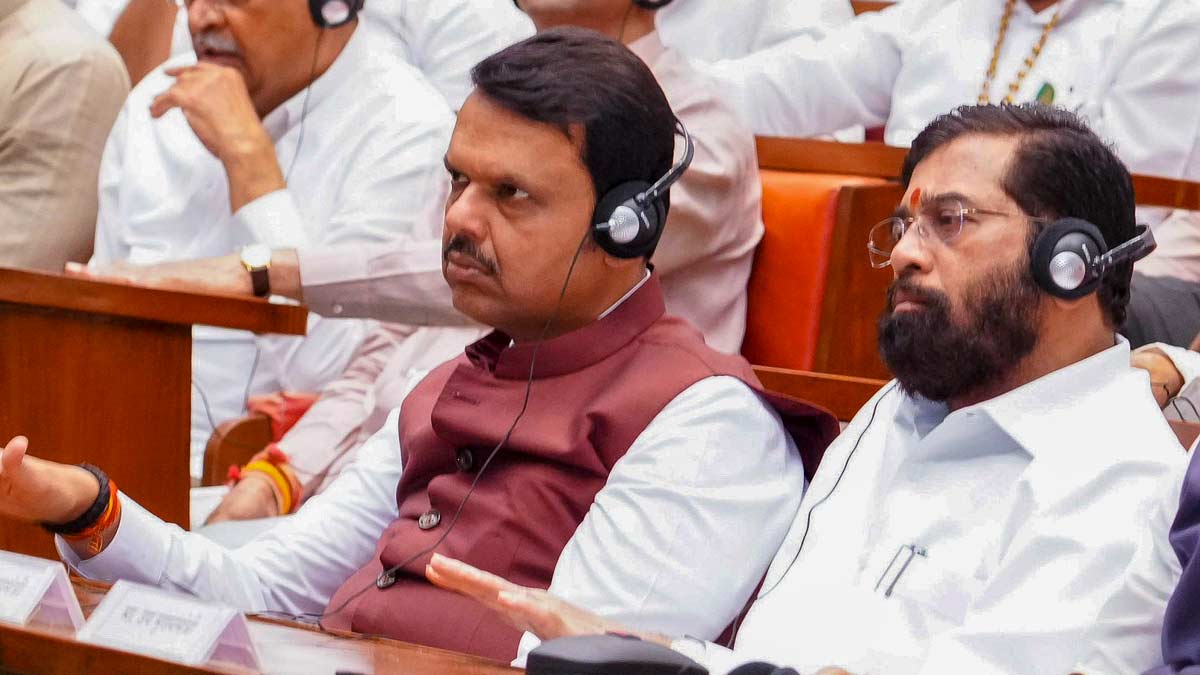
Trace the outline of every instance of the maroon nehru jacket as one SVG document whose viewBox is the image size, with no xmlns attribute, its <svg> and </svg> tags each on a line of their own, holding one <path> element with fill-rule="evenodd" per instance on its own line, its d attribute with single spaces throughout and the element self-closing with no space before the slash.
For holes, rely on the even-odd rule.
<svg viewBox="0 0 1200 675">
<path fill-rule="evenodd" d="M 528 409 L 502 450 L 495 457 L 439 552 L 526 586 L 548 588 L 559 557 L 615 465 L 658 413 L 678 395 L 705 377 L 737 377 L 775 407 L 801 451 L 809 477 L 838 428 L 835 418 L 817 407 L 763 392 L 747 361 L 707 348 L 701 335 L 683 320 L 667 315 L 656 274 L 609 315 L 574 332 L 544 342 L 538 350 Z M 399 518 L 383 533 L 374 559 L 348 580 L 329 603 L 334 610 L 366 586 L 371 589 L 328 618 L 325 625 L 504 660 L 514 658 L 521 634 L 477 602 L 437 588 L 423 579 L 428 553 L 405 566 L 383 589 L 371 585 L 382 573 L 433 544 L 444 533 L 486 457 L 507 431 L 523 402 L 534 345 L 512 345 L 509 337 L 497 331 L 470 346 L 464 355 L 433 370 L 403 402 L 399 426 L 404 470 L 397 491 Z"/>
</svg>

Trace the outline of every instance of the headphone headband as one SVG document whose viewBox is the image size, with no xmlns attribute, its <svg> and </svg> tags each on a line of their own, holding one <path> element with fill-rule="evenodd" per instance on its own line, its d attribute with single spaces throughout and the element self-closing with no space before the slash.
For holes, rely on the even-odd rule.
<svg viewBox="0 0 1200 675">
<path fill-rule="evenodd" d="M 684 149 L 681 158 L 669 169 L 667 173 L 636 198 L 639 204 L 644 206 L 646 203 L 660 200 L 664 194 L 678 181 L 689 167 L 694 157 L 694 144 L 685 126 L 677 119 L 676 124 L 676 134 L 682 136 L 684 141 Z"/>
<path fill-rule="evenodd" d="M 1152 229 L 1146 224 L 1138 224 L 1136 228 L 1134 237 L 1096 258 L 1092 263 L 1097 275 L 1101 276 L 1112 267 L 1126 261 L 1134 262 L 1148 256 L 1156 247 L 1156 241 Z"/>
</svg>

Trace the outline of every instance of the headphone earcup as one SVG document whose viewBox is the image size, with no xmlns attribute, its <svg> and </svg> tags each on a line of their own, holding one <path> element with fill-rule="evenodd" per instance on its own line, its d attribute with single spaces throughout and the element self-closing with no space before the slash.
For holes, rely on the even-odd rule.
<svg viewBox="0 0 1200 675">
<path fill-rule="evenodd" d="M 1102 234 L 1096 226 L 1084 220 L 1075 218 L 1064 218 L 1053 222 L 1037 235 L 1030 252 L 1031 271 L 1038 286 L 1053 296 L 1068 299 L 1080 298 L 1094 292 L 1102 279 L 1094 272 L 1093 261 L 1107 251 Z"/>
<path fill-rule="evenodd" d="M 310 13 L 315 24 L 321 28 L 336 28 L 346 24 L 353 20 L 361 9 L 364 0 L 309 0 Z"/>
<path fill-rule="evenodd" d="M 592 226 L 593 238 L 602 249 L 614 257 L 623 258 L 644 257 L 654 250 L 662 230 L 663 207 L 657 202 L 642 207 L 637 204 L 636 198 L 652 186 L 644 181 L 633 181 L 618 185 L 603 195 L 598 201 L 593 215 Z"/>
</svg>

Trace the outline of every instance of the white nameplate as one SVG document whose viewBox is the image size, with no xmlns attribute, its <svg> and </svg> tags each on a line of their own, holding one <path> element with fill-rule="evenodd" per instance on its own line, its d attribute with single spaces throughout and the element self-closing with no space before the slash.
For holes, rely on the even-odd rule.
<svg viewBox="0 0 1200 675">
<path fill-rule="evenodd" d="M 202 666 L 216 661 L 259 669 L 258 657 L 251 641 L 245 618 L 242 613 L 232 608 L 199 600 L 192 597 L 126 581 L 117 581 L 77 636 L 82 641 L 191 666 Z"/>
<path fill-rule="evenodd" d="M 22 625 L 35 625 L 69 629 L 73 632 L 83 625 L 83 615 L 66 573 L 64 566 L 58 562 L 8 552 L 0 551 L 0 622 Z"/>
</svg>

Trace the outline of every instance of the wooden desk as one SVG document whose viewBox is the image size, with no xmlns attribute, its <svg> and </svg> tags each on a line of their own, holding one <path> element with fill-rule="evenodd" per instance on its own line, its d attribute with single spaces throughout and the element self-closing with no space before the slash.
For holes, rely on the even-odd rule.
<svg viewBox="0 0 1200 675">
<path fill-rule="evenodd" d="M 389 640 L 326 634 L 305 626 L 269 620 L 250 619 L 249 626 L 264 673 L 287 675 L 333 675 L 337 672 L 418 675 L 507 675 L 523 672 L 503 664 L 475 657 Z M 140 675 L 161 675 L 181 673 L 222 673 L 241 675 L 250 671 L 234 667 L 212 668 L 191 668 L 78 642 L 68 633 L 0 625 L 0 671 L 23 675 L 95 673 L 136 673 Z M 75 588 L 86 617 L 98 605 L 105 592 L 105 586 L 74 579 Z"/>
<path fill-rule="evenodd" d="M 308 311 L 300 307 L 270 304 L 262 300 L 157 290 L 0 268 L 0 445 L 19 433 L 30 437 L 32 455 L 67 463 L 91 462 L 105 469 L 122 489 L 156 514 L 186 527 L 188 519 L 191 352 L 191 325 L 199 324 L 267 333 L 303 335 Z M 54 558 L 51 539 L 37 528 L 0 520 L 0 549 Z"/>
</svg>

